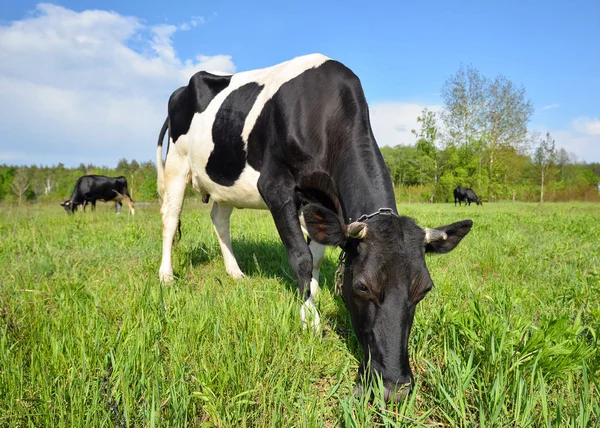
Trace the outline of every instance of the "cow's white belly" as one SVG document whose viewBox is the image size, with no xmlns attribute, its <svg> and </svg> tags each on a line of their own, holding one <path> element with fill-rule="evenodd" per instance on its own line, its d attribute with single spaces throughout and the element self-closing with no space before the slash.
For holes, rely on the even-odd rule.
<svg viewBox="0 0 600 428">
<path fill-rule="evenodd" d="M 203 194 L 209 194 L 211 198 L 216 202 L 241 208 L 268 209 L 257 188 L 257 182 L 260 174 L 247 164 L 242 173 L 232 186 L 224 186 L 216 183 L 207 175 L 204 167 L 196 167 L 192 166 L 192 182 L 194 189 Z"/>
<path fill-rule="evenodd" d="M 241 208 L 268 209 L 258 190 L 257 184 L 260 173 L 247 164 L 237 180 L 230 186 L 224 186 L 213 181 L 206 172 L 206 166 L 211 153 L 214 148 L 211 133 L 212 126 L 206 123 L 206 116 L 198 113 L 193 120 L 188 134 L 184 137 L 188 150 L 192 185 L 195 190 L 203 194 L 209 194 L 212 200 L 216 202 Z"/>
</svg>

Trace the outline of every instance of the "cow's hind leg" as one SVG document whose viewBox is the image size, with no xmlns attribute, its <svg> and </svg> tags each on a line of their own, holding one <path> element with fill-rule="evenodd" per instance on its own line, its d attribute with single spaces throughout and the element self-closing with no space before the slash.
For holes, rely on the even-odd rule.
<svg viewBox="0 0 600 428">
<path fill-rule="evenodd" d="M 271 213 L 280 236 L 288 254 L 289 262 L 298 282 L 298 289 L 304 301 L 300 313 L 301 320 L 304 326 L 310 325 L 316 328 L 320 325 L 320 318 L 312 297 L 310 284 L 313 267 L 312 255 L 303 234 L 298 216 L 298 206 L 295 197 L 293 180 L 287 180 L 283 177 L 275 177 L 269 178 L 261 175 L 258 184 L 259 190 Z"/>
<path fill-rule="evenodd" d="M 183 204 L 185 190 L 188 183 L 189 168 L 185 157 L 179 156 L 174 151 L 167 159 L 165 166 L 165 172 L 163 197 L 163 201 L 161 207 L 161 213 L 163 229 L 162 237 L 163 235 L 162 259 L 159 271 L 159 277 L 161 281 L 167 283 L 173 279 L 172 256 L 173 239 L 179 224 L 180 216 Z"/>
<path fill-rule="evenodd" d="M 211 217 L 217 237 L 219 242 L 223 257 L 226 270 L 228 274 L 237 279 L 244 276 L 238 265 L 237 261 L 233 253 L 230 236 L 230 217 L 233 210 L 232 206 L 220 204 L 214 201 L 211 211 Z"/>
</svg>

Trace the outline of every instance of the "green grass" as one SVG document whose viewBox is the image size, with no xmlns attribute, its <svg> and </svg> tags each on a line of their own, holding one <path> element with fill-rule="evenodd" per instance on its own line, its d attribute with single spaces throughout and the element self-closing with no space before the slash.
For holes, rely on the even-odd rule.
<svg viewBox="0 0 600 428">
<path fill-rule="evenodd" d="M 600 205 L 578 203 L 544 204 L 505 203 L 456 208 L 452 205 L 401 205 L 400 211 L 416 218 L 421 225 L 436 226 L 472 217 L 475 228 L 453 253 L 427 259 L 435 287 L 418 307 L 410 342 L 411 362 L 418 384 L 404 402 L 384 405 L 377 384 L 373 401 L 351 395 L 361 352 L 351 330 L 349 316 L 339 297 L 332 295 L 337 250 L 328 250 L 322 273 L 322 292 L 318 299 L 325 335 L 302 330 L 295 281 L 268 211 L 235 210 L 232 220 L 232 239 L 245 278 L 236 282 L 226 275 L 206 205 L 190 202 L 183 211 L 183 237 L 174 251 L 174 268 L 178 279 L 171 287 L 158 284 L 161 226 L 157 205 L 138 208 L 136 218 L 112 213 L 107 205 L 99 205 L 97 212 L 68 217 L 59 206 L 0 207 L 0 426 L 351 426 L 597 426 L 600 422 L 600 354 L 597 341 L 600 334 Z"/>
</svg>

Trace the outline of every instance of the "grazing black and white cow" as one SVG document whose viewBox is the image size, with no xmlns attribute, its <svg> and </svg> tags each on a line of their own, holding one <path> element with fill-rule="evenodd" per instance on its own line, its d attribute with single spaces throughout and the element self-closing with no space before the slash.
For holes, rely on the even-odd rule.
<svg viewBox="0 0 600 428">
<path fill-rule="evenodd" d="M 186 187 L 189 183 L 205 197 L 209 194 L 214 202 L 211 215 L 228 273 L 234 277 L 243 276 L 231 248 L 229 221 L 233 208 L 269 208 L 286 251 L 304 301 L 301 311 L 302 323 L 318 326 L 320 318 L 313 303 L 325 244 L 342 248 L 339 267 L 343 280 L 339 281 L 344 302 L 350 313 L 354 330 L 364 350 L 364 367 L 381 374 L 384 381 L 386 399 L 398 398 L 407 393 L 413 381 L 408 352 L 408 341 L 416 305 L 433 286 L 425 261 L 425 252 L 445 253 L 452 250 L 471 229 L 472 221 L 467 220 L 434 229 L 421 228 L 412 219 L 398 214 L 391 179 L 371 129 L 367 103 L 359 80 L 353 72 L 340 63 L 318 54 L 296 58 L 272 67 L 223 76 L 200 72 L 193 76 L 188 85 L 175 91 L 168 102 L 168 116 L 159 136 L 157 153 L 158 189 L 162 196 L 163 250 L 159 276 L 163 282 L 173 279 L 171 254 L 174 235 L 178 225 Z M 161 144 L 168 129 L 170 134 L 168 151 L 163 165 Z M 301 223 L 311 238 L 310 244 L 304 239 Z"/>
<path fill-rule="evenodd" d="M 130 208 L 130 213 L 135 215 L 135 207 L 128 190 L 126 178 L 122 176 L 114 178 L 98 175 L 86 175 L 78 179 L 69 200 L 65 201 L 61 204 L 70 215 L 81 205 L 84 211 L 88 203 L 91 203 L 93 209 L 95 209 L 96 201 L 114 201 L 117 212 L 120 212 L 123 199 L 127 202 Z"/>
<path fill-rule="evenodd" d="M 472 189 L 468 188 L 456 187 L 453 192 L 454 196 L 455 207 L 458 200 L 459 206 L 461 206 L 461 202 L 463 201 L 470 206 L 470 202 L 474 202 L 478 205 L 482 205 L 482 201 L 475 193 Z"/>
</svg>

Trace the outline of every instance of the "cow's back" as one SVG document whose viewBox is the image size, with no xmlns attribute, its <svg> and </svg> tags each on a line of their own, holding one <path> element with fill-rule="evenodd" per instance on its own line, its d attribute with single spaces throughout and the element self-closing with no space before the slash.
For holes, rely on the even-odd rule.
<svg viewBox="0 0 600 428">
<path fill-rule="evenodd" d="M 82 177 L 77 181 L 76 186 L 77 198 L 92 201 L 101 200 L 110 201 L 116 198 L 119 194 L 124 195 L 128 195 L 128 192 L 126 178 L 122 176 L 114 178 L 98 175 L 87 175 Z"/>
</svg>

